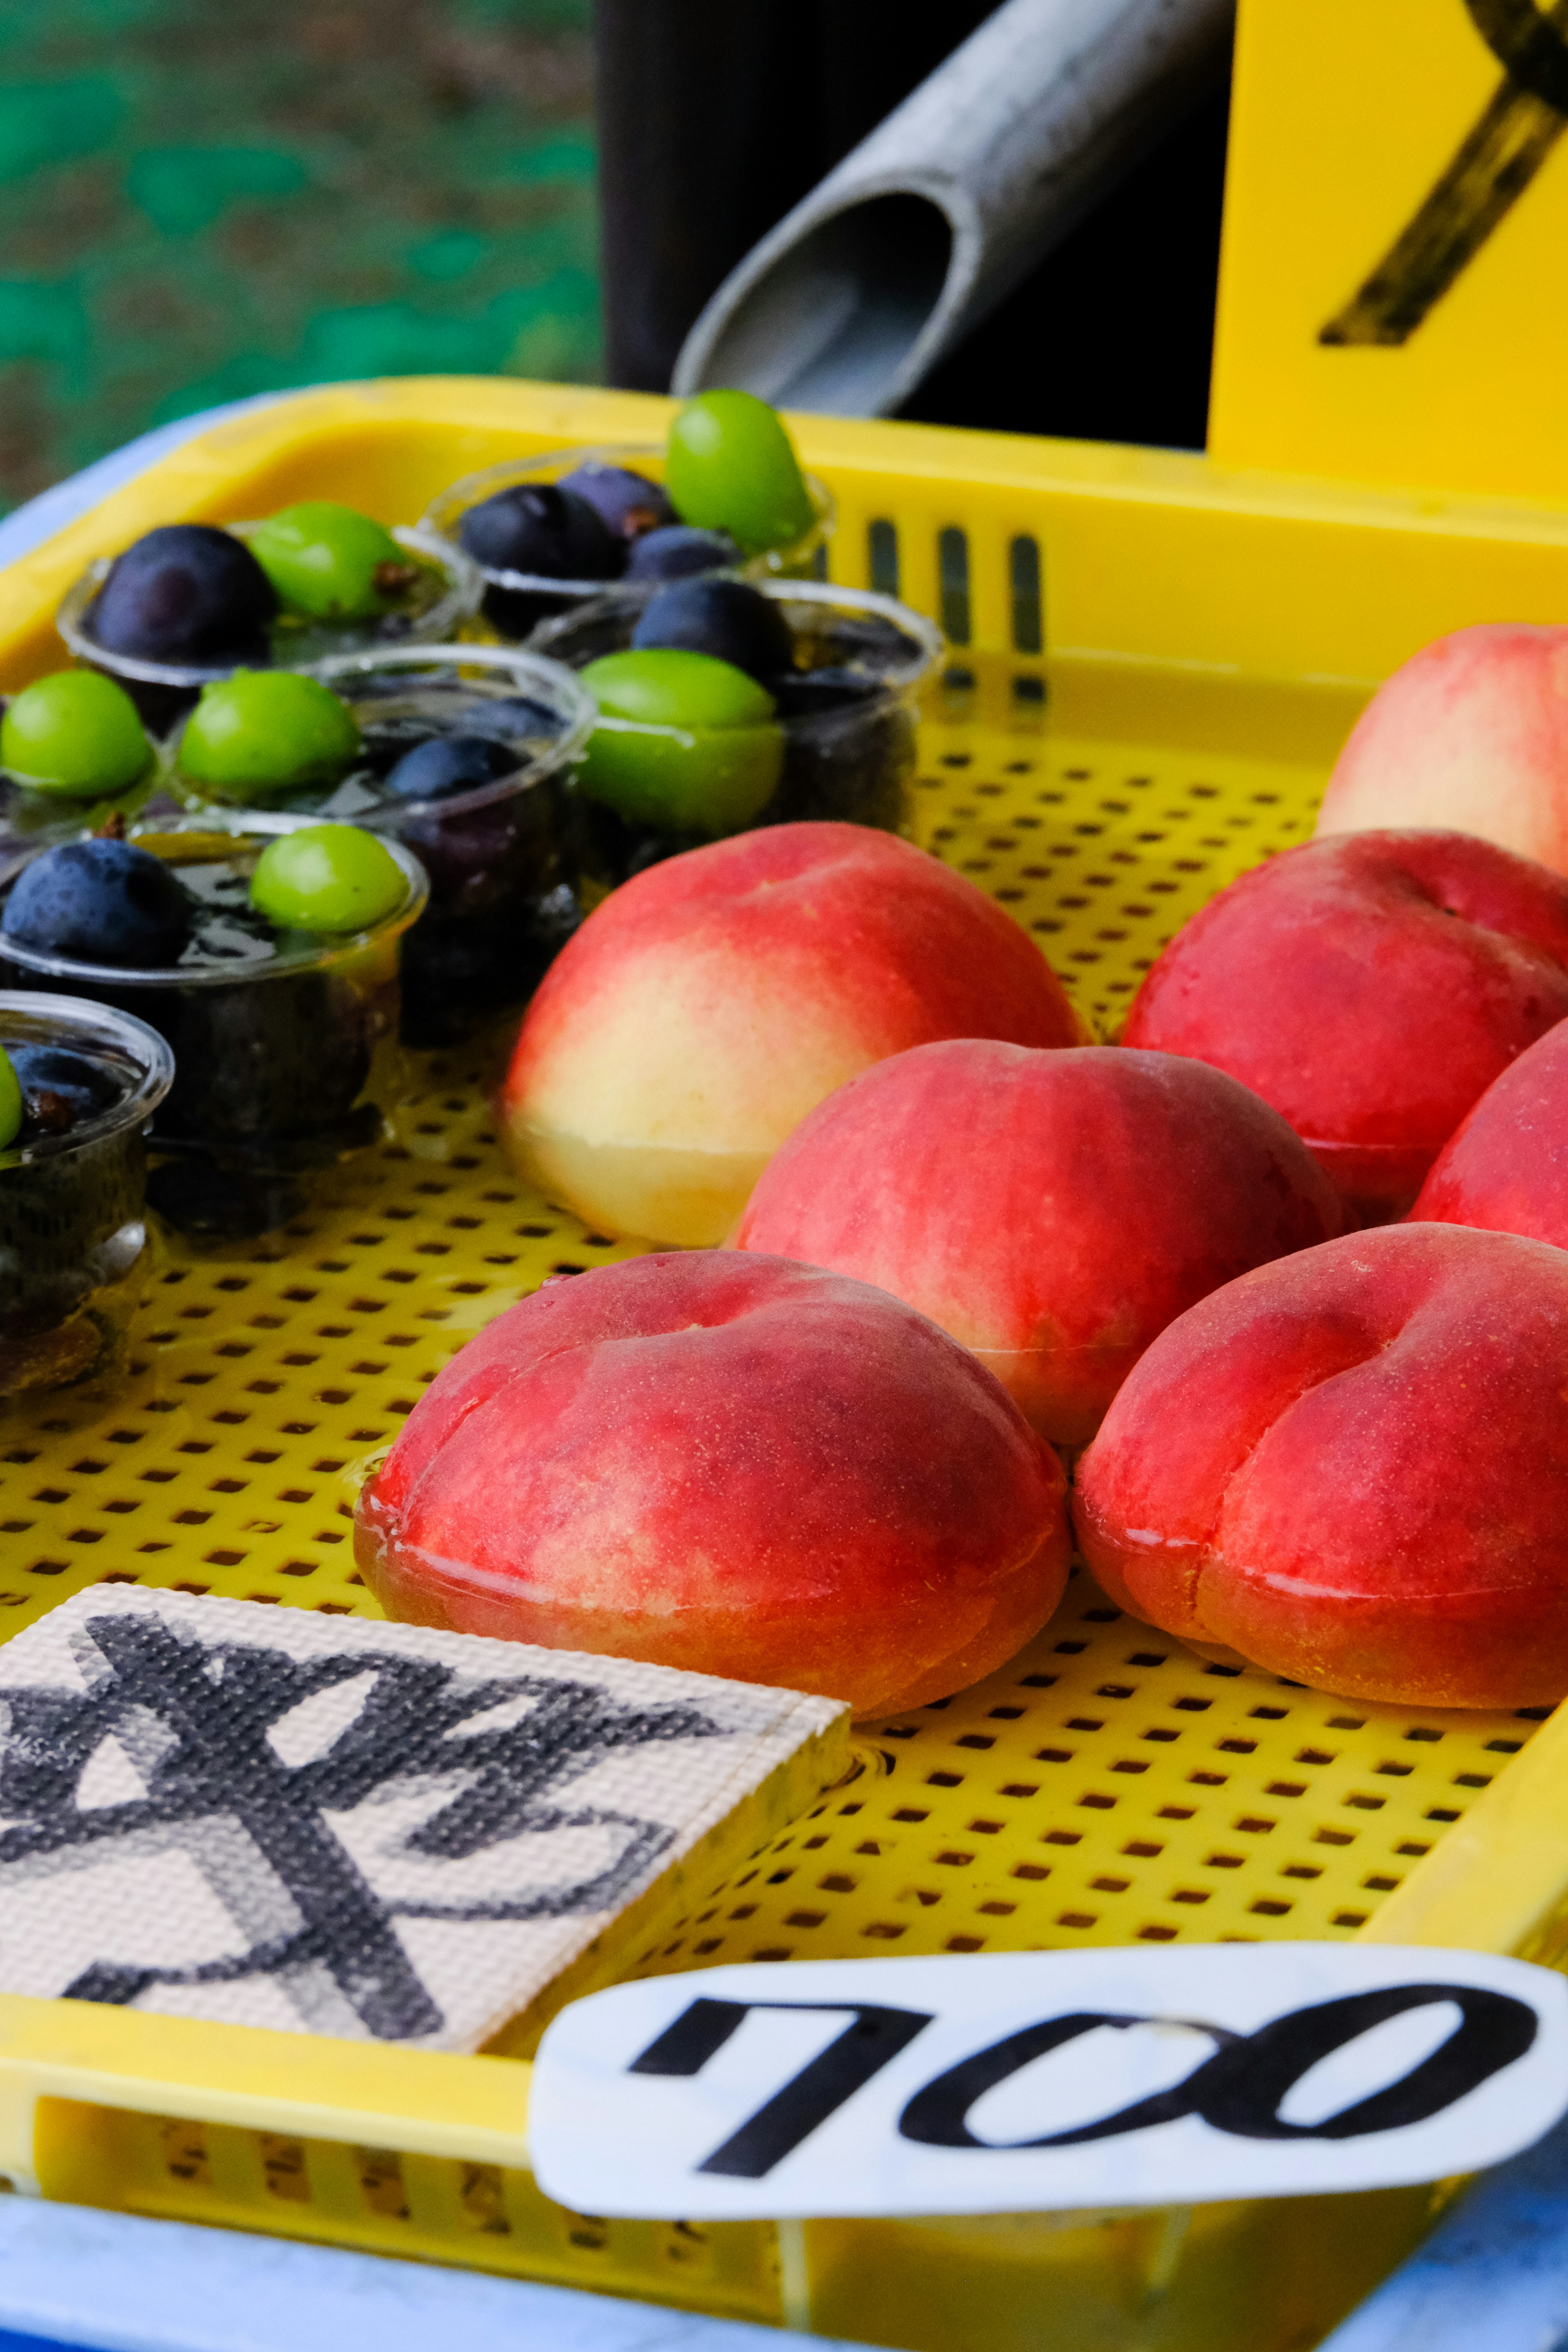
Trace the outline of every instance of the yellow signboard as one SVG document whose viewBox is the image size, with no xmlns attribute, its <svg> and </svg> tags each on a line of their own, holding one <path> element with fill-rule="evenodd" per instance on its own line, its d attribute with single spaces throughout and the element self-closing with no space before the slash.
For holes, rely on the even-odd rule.
<svg viewBox="0 0 1568 2352">
<path fill-rule="evenodd" d="M 1241 0 L 1209 448 L 1226 463 L 1507 495 L 1568 498 L 1568 0 L 1542 8 L 1533 0 Z"/>
</svg>

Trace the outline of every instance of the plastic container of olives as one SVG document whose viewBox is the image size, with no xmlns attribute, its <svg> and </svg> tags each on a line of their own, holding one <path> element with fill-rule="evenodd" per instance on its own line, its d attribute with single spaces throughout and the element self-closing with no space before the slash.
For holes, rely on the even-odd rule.
<svg viewBox="0 0 1568 2352">
<path fill-rule="evenodd" d="M 460 478 L 437 496 L 421 517 L 419 529 L 456 548 L 464 513 L 503 490 L 531 485 L 552 485 L 579 471 L 605 468 L 629 470 L 662 486 L 666 450 L 659 445 L 608 445 L 563 449 L 505 462 Z M 483 571 L 483 615 L 501 639 L 520 643 L 542 623 L 603 593 L 616 583 L 605 578 L 570 579 L 485 567 Z M 831 493 L 816 476 L 804 476 L 815 517 L 812 527 L 796 540 L 734 565 L 742 576 L 756 580 L 813 578 L 836 525 L 836 507 Z"/>
<path fill-rule="evenodd" d="M 21 1398 L 105 1380 L 121 1369 L 130 1321 L 142 1293 L 153 1255 L 144 1214 L 145 1129 L 173 1084 L 175 1061 L 165 1039 L 141 1019 L 70 995 L 0 992 L 0 1047 L 19 1056 L 23 1047 L 61 1050 L 81 1066 L 94 1100 L 60 1131 L 42 1131 L 0 1150 L 0 1408 Z"/>
<path fill-rule="evenodd" d="M 78 961 L 0 936 L 0 983 L 19 990 L 47 990 L 94 1001 L 147 1024 L 172 1048 L 175 1076 L 153 1120 L 148 1201 L 173 1226 L 197 1238 L 229 1239 L 268 1232 L 297 1213 L 308 1200 L 310 1177 L 376 1142 L 405 1081 L 397 1042 L 401 942 L 425 908 L 429 887 L 418 857 L 395 838 L 386 843 L 408 886 L 404 904 L 371 929 L 348 935 L 279 930 L 248 917 L 249 876 L 268 841 L 310 823 L 300 816 L 248 810 L 167 816 L 135 834 L 136 845 L 165 859 L 205 906 L 202 922 L 180 962 L 165 968 L 134 969 Z"/>
<path fill-rule="evenodd" d="M 390 535 L 406 552 L 419 577 L 393 608 L 374 621 L 321 622 L 282 610 L 268 630 L 273 666 L 306 669 L 327 659 L 411 643 L 441 643 L 455 637 L 478 609 L 486 584 L 478 567 L 459 546 L 423 527 L 395 527 Z M 55 618 L 58 633 L 76 659 L 118 679 L 132 695 L 151 730 L 162 733 L 193 705 L 203 686 L 233 674 L 234 662 L 211 667 L 160 661 L 111 652 L 98 644 L 91 632 L 89 609 L 112 568 L 113 557 L 97 559 L 66 593 Z M 220 526 L 237 539 L 246 541 L 261 527 L 257 521 L 237 521 Z"/>
<path fill-rule="evenodd" d="M 130 819 L 153 797 L 159 781 L 160 759 L 132 702 L 118 682 L 77 666 L 47 674 L 0 700 L 0 880 L 36 850 Z"/>
<path fill-rule="evenodd" d="M 795 669 L 772 686 L 784 751 L 775 790 L 746 825 L 683 833 L 634 823 L 590 795 L 591 758 L 580 783 L 583 880 L 589 899 L 661 859 L 726 832 L 788 822 L 833 819 L 906 834 L 911 824 L 910 787 L 916 762 L 916 705 L 943 656 L 944 641 L 933 624 L 891 597 L 817 582 L 753 583 L 784 614 L 794 639 Z M 616 588 L 537 629 L 531 646 L 574 669 L 629 647 L 636 626 L 658 584 Z M 634 746 L 639 730 L 625 719 L 611 721 L 623 744 Z M 670 732 L 648 729 L 650 740 Z"/>
<path fill-rule="evenodd" d="M 362 734 L 362 756 L 338 782 L 266 797 L 268 805 L 290 814 L 357 824 L 404 843 L 418 856 L 429 881 L 429 902 L 403 941 L 402 1034 L 405 1044 L 424 1047 L 456 1043 L 491 1015 L 523 1004 L 579 920 L 576 827 L 569 773 L 596 720 L 593 701 L 574 674 L 560 664 L 509 646 L 443 646 L 371 652 L 323 661 L 310 673 L 348 702 Z M 389 787 L 387 780 L 408 752 L 433 739 L 476 735 L 500 745 L 500 772 L 486 782 L 423 799 Z M 214 807 L 210 789 L 182 774 L 177 732 L 166 745 L 165 789 L 188 809 Z"/>
</svg>

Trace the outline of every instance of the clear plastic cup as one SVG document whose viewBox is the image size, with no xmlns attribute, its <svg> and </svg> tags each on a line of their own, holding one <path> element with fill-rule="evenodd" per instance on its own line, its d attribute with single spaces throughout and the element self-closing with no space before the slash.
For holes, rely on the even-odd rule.
<svg viewBox="0 0 1568 2352">
<path fill-rule="evenodd" d="M 132 783 L 114 793 L 89 797 L 40 790 L 25 777 L 0 766 L 0 886 L 28 858 L 43 848 L 101 830 L 116 820 L 129 824 L 153 800 L 160 787 L 161 765 L 154 748 L 147 771 Z"/>
<path fill-rule="evenodd" d="M 493 1014 L 523 1005 L 578 921 L 576 836 L 569 772 L 595 721 L 592 698 L 564 666 L 515 648 L 447 645 L 365 653 L 322 662 L 311 673 L 349 703 L 360 726 L 364 755 L 339 782 L 267 797 L 267 804 L 293 814 L 358 824 L 404 842 L 417 855 L 429 878 L 429 903 L 402 945 L 402 1035 L 408 1045 L 437 1046 L 456 1043 Z M 416 801 L 386 790 L 384 779 L 402 755 L 433 735 L 475 732 L 498 738 L 513 761 L 510 771 L 487 783 Z M 186 808 L 213 808 L 212 788 L 182 774 L 177 733 L 167 743 L 164 789 Z M 218 805 L 219 822 L 229 823 L 237 812 Z"/>
<path fill-rule="evenodd" d="M 460 547 L 420 526 L 394 528 L 391 536 L 417 563 L 421 578 L 407 593 L 408 603 L 372 622 L 324 623 L 281 612 L 269 626 L 270 656 L 275 667 L 300 669 L 351 654 L 388 650 L 395 644 L 445 643 L 456 636 L 478 608 L 484 587 L 483 575 Z M 113 558 L 97 559 L 68 591 L 57 612 L 57 630 L 76 659 L 115 678 L 131 694 L 151 731 L 162 735 L 193 706 L 203 686 L 230 676 L 238 664 L 203 666 L 160 662 L 115 653 L 100 646 L 91 632 L 89 609 L 109 574 Z M 246 541 L 262 526 L 254 520 L 222 524 L 234 537 Z"/>
<path fill-rule="evenodd" d="M 164 1038 L 141 1020 L 78 997 L 32 992 L 0 992 L 0 1047 L 58 1045 L 88 1061 L 115 1088 L 115 1101 L 70 1129 L 0 1150 L 0 1407 L 26 1397 L 104 1379 L 122 1368 L 129 1324 L 144 1288 L 153 1254 L 144 1215 L 146 1127 L 174 1079 L 174 1056 Z"/>
<path fill-rule="evenodd" d="M 308 1200 L 310 1176 L 375 1143 L 404 1082 L 397 1049 L 399 960 L 403 939 L 425 908 L 428 885 L 420 861 L 401 841 L 387 843 L 408 884 L 403 906 L 364 932 L 341 936 L 277 931 L 268 950 L 233 926 L 224 958 L 145 971 L 95 964 L 29 947 L 0 932 L 0 981 L 17 990 L 47 988 L 113 1007 L 146 1022 L 173 1050 L 176 1074 L 153 1121 L 148 1200 L 173 1226 L 194 1234 L 226 1238 L 263 1233 L 288 1221 Z M 269 840 L 310 820 L 275 813 L 233 811 L 221 824 L 216 814 L 162 816 L 134 835 L 138 845 L 165 858 L 216 911 L 246 898 L 250 870 Z"/>
<path fill-rule="evenodd" d="M 754 583 L 784 612 L 795 638 L 795 670 L 778 686 L 778 720 L 784 738 L 783 772 L 771 800 L 742 830 L 789 822 L 832 819 L 907 835 L 911 825 L 910 785 L 916 763 L 916 713 L 919 698 L 943 656 L 944 641 L 931 622 L 890 597 L 814 582 Z M 599 894 L 665 857 L 700 845 L 711 835 L 672 832 L 631 823 L 580 789 L 583 879 L 589 895 Z M 626 646 L 658 583 L 614 589 L 536 630 L 531 646 L 574 669 Z M 667 733 L 617 719 L 600 722 L 624 736 Z"/>
<path fill-rule="evenodd" d="M 431 501 L 421 520 L 420 528 L 457 548 L 462 519 L 467 510 L 501 491 L 520 486 L 552 484 L 583 468 L 625 468 L 662 485 L 665 470 L 665 450 L 655 444 L 568 448 L 505 462 L 458 479 Z M 605 593 L 615 582 L 603 579 L 570 580 L 488 567 L 483 569 L 485 617 L 501 639 L 521 643 L 544 622 Z M 836 506 L 830 492 L 815 476 L 804 477 L 815 518 L 808 530 L 793 542 L 753 557 L 737 567 L 742 576 L 757 580 L 812 578 L 836 525 Z"/>
</svg>

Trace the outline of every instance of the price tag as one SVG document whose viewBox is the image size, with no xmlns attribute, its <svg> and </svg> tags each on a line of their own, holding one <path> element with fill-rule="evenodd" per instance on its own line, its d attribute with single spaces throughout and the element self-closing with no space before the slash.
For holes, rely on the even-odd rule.
<svg viewBox="0 0 1568 2352">
<path fill-rule="evenodd" d="M 1568 1983 L 1552 1972 L 1510 1959 L 1444 1949 L 1284 1943 L 740 1966 L 619 1986 L 569 2006 L 548 2028 L 537 2060 L 529 2117 L 531 2159 L 545 2193 L 575 2210 L 628 2217 L 704 2220 L 1131 2207 L 1408 2184 L 1490 2165 L 1534 2142 L 1568 2105 Z"/>
</svg>

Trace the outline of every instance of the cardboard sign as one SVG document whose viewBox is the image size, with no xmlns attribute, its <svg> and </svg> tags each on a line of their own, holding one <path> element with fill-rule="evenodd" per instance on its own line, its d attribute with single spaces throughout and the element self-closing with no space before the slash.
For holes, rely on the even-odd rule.
<svg viewBox="0 0 1568 2352">
<path fill-rule="evenodd" d="M 1563 300 L 1568 196 L 1568 9 L 1513 0 L 1241 0 L 1209 448 L 1222 461 L 1384 482 L 1561 499 L 1568 494 L 1568 303 Z"/>
<path fill-rule="evenodd" d="M 1568 2104 L 1568 1983 L 1552 1972 L 1506 1958 L 1446 1950 L 1281 1943 L 741 1966 L 620 1986 L 571 2005 L 548 2028 L 537 2062 L 529 2117 L 531 2160 L 545 2192 L 574 2210 L 628 2217 L 703 2220 L 1132 2207 L 1387 2186 L 1444 2177 L 1496 2162 L 1539 2138 Z"/>
</svg>

